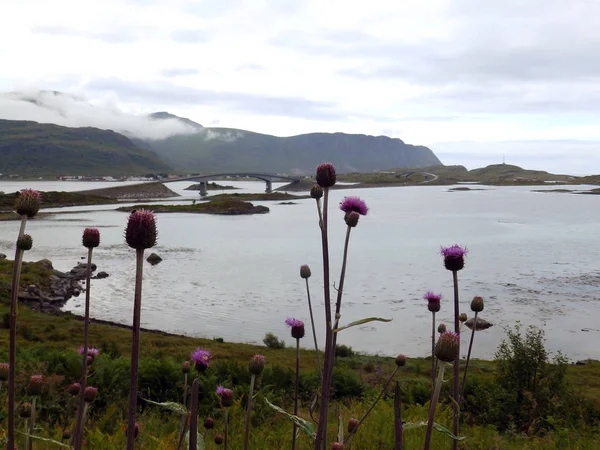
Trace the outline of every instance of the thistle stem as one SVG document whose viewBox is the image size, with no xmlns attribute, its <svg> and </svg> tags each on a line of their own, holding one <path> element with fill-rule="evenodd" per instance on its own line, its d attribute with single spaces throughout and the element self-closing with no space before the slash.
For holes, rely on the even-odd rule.
<svg viewBox="0 0 600 450">
<path fill-rule="evenodd" d="M 88 252 L 86 274 L 86 293 L 85 302 L 84 325 L 84 341 L 82 359 L 82 372 L 80 386 L 79 406 L 78 408 L 76 425 L 73 440 L 75 450 L 81 450 L 83 434 L 83 411 L 85 406 L 84 393 L 86 388 L 88 371 L 87 359 L 88 357 L 89 335 L 90 315 L 91 276 L 92 268 L 91 270 L 93 248 L 88 248 Z"/>
<path fill-rule="evenodd" d="M 29 443 L 30 439 L 28 431 L 29 431 L 29 419 L 26 418 L 25 420 L 24 429 L 24 449 L 27 450 L 29 447 Z"/>
<path fill-rule="evenodd" d="M 326 330 L 325 355 L 323 370 L 323 376 L 321 386 L 321 406 L 319 416 L 319 420 L 314 449 L 319 450 L 326 445 L 327 435 L 328 409 L 329 404 L 330 386 L 328 379 L 329 368 L 332 362 L 331 359 L 332 351 L 331 347 L 332 339 L 331 303 L 330 292 L 330 271 L 329 260 L 328 237 L 328 204 L 329 188 L 324 188 L 324 203 L 321 232 L 322 242 L 323 265 L 324 299 Z"/>
<path fill-rule="evenodd" d="M 190 429 L 189 450 L 197 450 L 198 419 L 198 405 L 199 383 L 198 378 L 195 378 L 192 384 L 191 392 L 190 405 Z"/>
<path fill-rule="evenodd" d="M 400 384 L 397 380 L 396 383 L 394 393 L 394 418 L 395 440 L 395 450 L 403 450 L 403 432 L 402 413 L 402 409 Z"/>
<path fill-rule="evenodd" d="M 7 448 L 11 450 L 15 447 L 15 404 L 16 382 L 16 330 L 17 308 L 18 294 L 23 253 L 24 252 L 16 247 L 13 269 L 11 289 L 10 319 L 9 350 L 9 369 L 8 392 L 8 421 Z M 24 233 L 27 220 L 27 215 L 22 215 L 21 220 L 20 229 L 18 238 L 22 237 Z"/>
<path fill-rule="evenodd" d="M 138 373 L 139 359 L 140 335 L 141 303 L 142 299 L 142 286 L 144 254 L 144 249 L 136 249 L 136 273 L 133 316 L 132 339 L 131 369 L 130 386 L 130 393 L 128 417 L 127 450 L 134 450 L 135 436 L 134 431 L 136 415 L 137 403 Z"/>
<path fill-rule="evenodd" d="M 347 229 L 344 246 L 343 255 L 342 265 L 337 293 L 335 316 L 335 322 L 334 329 L 337 329 L 339 324 L 340 315 L 343 292 L 346 270 L 347 262 L 348 250 L 350 235 L 352 227 L 348 226 Z M 336 345 L 337 341 L 337 333 L 334 333 L 333 338 L 333 349 L 335 350 Z M 330 370 L 331 372 L 333 369 L 333 363 Z"/>
<path fill-rule="evenodd" d="M 308 278 L 305 279 L 306 285 L 307 295 L 309 310 L 314 341 L 316 354 L 317 364 L 320 377 L 322 381 L 323 376 L 321 367 L 320 358 L 317 339 L 316 331 L 311 302 L 311 298 L 310 293 Z"/>
<path fill-rule="evenodd" d="M 300 339 L 296 339 L 296 370 L 295 379 L 294 402 L 294 416 L 298 416 L 298 402 L 299 380 L 299 345 Z M 292 446 L 291 445 L 292 450 L 295 450 L 296 446 L 296 442 L 297 426 L 294 421 L 293 427 Z"/>
<path fill-rule="evenodd" d="M 397 365 L 395 369 L 382 389 L 378 396 L 371 406 L 363 416 L 360 420 L 355 428 L 348 436 L 345 442 L 349 443 L 351 439 L 357 432 L 360 426 L 369 415 L 375 407 L 376 405 L 382 397 L 395 376 L 399 368 Z"/>
<path fill-rule="evenodd" d="M 430 403 L 429 416 L 427 424 L 427 428 L 425 440 L 424 450 L 429 450 L 431 445 L 431 441 L 434 421 L 436 408 L 440 392 L 444 374 L 446 363 L 442 362 L 438 368 L 438 374 L 433 394 Z"/>
<path fill-rule="evenodd" d="M 459 419 L 459 396 L 460 360 L 460 355 L 453 361 L 453 435 L 458 436 L 460 430 Z M 453 277 L 454 299 L 454 323 L 455 333 L 458 335 L 460 343 L 459 300 L 458 271 L 454 270 L 452 271 Z M 458 442 L 454 439 L 452 442 L 452 450 L 458 450 Z"/>
<path fill-rule="evenodd" d="M 180 432 L 179 440 L 178 441 L 177 450 L 179 450 L 183 441 L 183 437 L 184 437 L 187 426 L 187 415 L 183 415 L 181 419 Z M 188 375 L 186 372 L 184 375 L 184 384 L 183 403 L 184 407 L 187 407 L 187 399 L 188 379 Z"/>
<path fill-rule="evenodd" d="M 32 402 L 32 407 L 31 418 L 29 422 L 29 435 L 33 435 L 35 425 L 36 415 L 36 406 L 37 396 L 34 396 Z M 28 446 L 24 449 L 27 450 L 32 450 L 33 446 L 33 439 L 29 438 L 28 439 Z"/>
<path fill-rule="evenodd" d="M 228 414 L 229 408 L 226 408 L 225 413 L 224 435 L 224 450 L 227 450 L 228 446 Z"/>
<path fill-rule="evenodd" d="M 435 312 L 432 312 L 432 331 L 431 340 L 432 338 L 431 347 L 431 356 L 432 360 L 431 365 L 432 388 L 432 390 L 435 384 L 435 375 L 436 377 L 435 368 L 436 364 L 435 351 L 435 336 L 436 332 L 435 321 Z"/>
<path fill-rule="evenodd" d="M 249 391 L 248 402 L 246 416 L 245 431 L 244 450 L 249 450 L 249 439 L 250 421 L 252 408 L 253 394 L 255 382 L 255 378 L 256 378 L 255 374 L 251 374 L 251 379 Z"/>
<path fill-rule="evenodd" d="M 460 398 L 459 407 L 464 400 L 464 394 L 466 385 L 467 373 L 469 365 L 474 338 L 477 328 L 478 312 L 475 312 L 472 332 L 469 345 L 466 362 L 463 377 L 461 389 L 460 394 Z"/>
</svg>

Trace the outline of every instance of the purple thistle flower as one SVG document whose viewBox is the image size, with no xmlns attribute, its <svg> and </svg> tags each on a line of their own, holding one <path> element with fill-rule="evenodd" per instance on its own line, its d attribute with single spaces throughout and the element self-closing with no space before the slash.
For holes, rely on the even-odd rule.
<svg viewBox="0 0 600 450">
<path fill-rule="evenodd" d="M 141 209 L 131 213 L 129 217 L 125 232 L 126 243 L 132 248 L 138 250 L 142 250 L 156 246 L 157 236 L 156 220 L 152 211 Z"/>
<path fill-rule="evenodd" d="M 94 347 L 88 347 L 88 356 L 97 356 L 100 352 L 100 350 Z M 83 355 L 84 351 L 84 346 L 81 346 L 78 351 L 79 355 Z"/>
<path fill-rule="evenodd" d="M 221 398 L 221 403 L 223 407 L 228 407 L 232 405 L 233 403 L 233 398 L 234 394 L 232 390 L 225 388 L 221 385 L 219 386 L 218 386 L 216 390 L 216 394 Z"/>
<path fill-rule="evenodd" d="M 437 294 L 433 292 L 429 291 L 424 294 L 423 298 L 428 301 L 428 310 L 431 312 L 438 312 L 440 309 L 440 302 L 442 298 L 442 294 Z"/>
<path fill-rule="evenodd" d="M 41 200 L 42 196 L 40 192 L 36 190 L 30 189 L 23 189 L 17 198 L 15 204 L 15 211 L 21 216 L 25 215 L 31 218 L 35 216 L 39 210 L 41 205 Z"/>
<path fill-rule="evenodd" d="M 361 199 L 357 197 L 349 196 L 351 197 L 345 197 L 343 201 L 340 204 L 340 209 L 347 214 L 351 212 L 356 212 L 361 215 L 367 215 L 368 211 L 368 208 L 365 202 Z"/>
<path fill-rule="evenodd" d="M 198 348 L 191 353 L 191 358 L 195 363 L 195 367 L 198 372 L 204 372 L 209 366 L 210 361 L 212 357 L 211 353 L 207 350 Z"/>
<path fill-rule="evenodd" d="M 304 337 L 305 334 L 304 323 L 303 321 L 293 318 L 288 318 L 285 322 L 290 328 L 291 326 L 291 331 L 292 337 L 296 339 L 300 339 Z"/>
<path fill-rule="evenodd" d="M 82 239 L 82 243 L 84 247 L 88 248 L 94 248 L 99 246 L 100 240 L 100 231 L 96 228 L 85 228 L 83 234 Z"/>
<path fill-rule="evenodd" d="M 316 167 L 316 178 L 317 184 L 323 188 L 328 188 L 336 184 L 336 172 L 334 166 L 330 163 L 323 163 Z"/>
<path fill-rule="evenodd" d="M 455 244 L 449 247 L 441 247 L 441 253 L 444 258 L 444 264 L 447 270 L 452 271 L 458 271 L 464 268 L 464 258 L 468 252 L 468 249 Z"/>
</svg>

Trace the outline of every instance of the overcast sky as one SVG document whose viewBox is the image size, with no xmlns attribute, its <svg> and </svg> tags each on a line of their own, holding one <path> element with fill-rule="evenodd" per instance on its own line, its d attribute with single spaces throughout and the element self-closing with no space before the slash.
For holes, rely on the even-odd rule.
<svg viewBox="0 0 600 450">
<path fill-rule="evenodd" d="M 316 131 L 383 134 L 431 147 L 445 164 L 463 164 L 470 168 L 502 161 L 503 153 L 508 163 L 565 173 L 600 173 L 600 0 L 363 0 L 3 0 L 0 18 L 0 92 L 51 89 L 76 94 L 105 109 L 98 117 L 116 117 L 165 110 L 209 126 L 234 127 L 283 136 Z M 0 103 L 0 117 L 13 113 L 5 103 Z"/>
</svg>

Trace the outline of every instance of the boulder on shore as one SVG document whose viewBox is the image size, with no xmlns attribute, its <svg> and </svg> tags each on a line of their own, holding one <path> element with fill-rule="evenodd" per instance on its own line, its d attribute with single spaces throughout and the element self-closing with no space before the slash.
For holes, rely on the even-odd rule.
<svg viewBox="0 0 600 450">
<path fill-rule="evenodd" d="M 151 253 L 146 259 L 146 261 L 152 265 L 155 265 L 159 263 L 163 260 L 160 256 L 155 253 Z"/>
</svg>

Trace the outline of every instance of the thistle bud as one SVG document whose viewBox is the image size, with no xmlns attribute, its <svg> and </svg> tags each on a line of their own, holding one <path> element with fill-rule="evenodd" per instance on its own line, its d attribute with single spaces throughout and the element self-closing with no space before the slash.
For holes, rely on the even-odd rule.
<svg viewBox="0 0 600 450">
<path fill-rule="evenodd" d="M 333 450 L 342 450 L 344 449 L 344 445 L 338 442 L 333 442 L 331 448 Z"/>
<path fill-rule="evenodd" d="M 233 405 L 233 400 L 234 394 L 232 390 L 225 388 L 222 386 L 218 386 L 217 390 L 216 391 L 217 395 L 221 398 L 221 403 L 222 407 L 229 407 Z"/>
<path fill-rule="evenodd" d="M 43 376 L 39 375 L 34 375 L 30 377 L 29 383 L 27 387 L 27 391 L 28 395 L 37 396 L 37 395 L 41 395 L 42 391 L 43 381 Z"/>
<path fill-rule="evenodd" d="M 450 247 L 441 247 L 441 253 L 444 258 L 444 265 L 447 270 L 455 272 L 464 269 L 464 258 L 468 251 L 467 249 L 462 247 L 458 245 L 454 245 Z"/>
<path fill-rule="evenodd" d="M 322 187 L 317 184 L 316 184 L 312 186 L 310 190 L 310 195 L 312 199 L 319 200 L 323 195 L 323 191 Z"/>
<path fill-rule="evenodd" d="M 484 302 L 483 298 L 479 296 L 475 296 L 472 301 L 471 304 L 471 310 L 474 312 L 482 312 L 484 309 Z"/>
<path fill-rule="evenodd" d="M 214 427 L 214 419 L 210 417 L 207 417 L 204 421 L 204 427 L 206 430 L 213 429 Z"/>
<path fill-rule="evenodd" d="M 300 339 L 304 337 L 305 333 L 304 323 L 300 320 L 291 318 L 288 318 L 285 323 L 290 327 L 291 327 L 291 331 L 292 337 L 296 339 Z"/>
<path fill-rule="evenodd" d="M 10 367 L 8 363 L 0 363 L 0 382 L 5 381 L 7 381 L 9 376 L 9 367 Z"/>
<path fill-rule="evenodd" d="M 330 163 L 324 163 L 319 165 L 316 169 L 316 180 L 318 185 L 323 188 L 328 188 L 333 186 L 336 182 L 336 174 L 334 166 Z"/>
<path fill-rule="evenodd" d="M 462 323 L 466 322 L 468 319 L 467 314 L 465 313 L 461 313 L 459 316 L 459 321 Z"/>
<path fill-rule="evenodd" d="M 440 310 L 442 296 L 441 294 L 437 294 L 433 292 L 426 292 L 423 297 L 428 303 L 428 310 L 431 312 L 439 312 Z"/>
<path fill-rule="evenodd" d="M 19 195 L 16 200 L 15 205 L 15 210 L 19 215 L 23 216 L 25 215 L 30 218 L 34 217 L 38 212 L 40 208 L 41 204 L 41 193 L 35 190 L 29 189 L 24 189 Z"/>
<path fill-rule="evenodd" d="M 189 361 L 184 361 L 181 366 L 181 369 L 183 374 L 187 374 L 190 372 L 191 366 Z"/>
<path fill-rule="evenodd" d="M 86 358 L 86 362 L 87 366 L 91 366 L 92 365 L 94 361 L 94 357 L 92 355 L 88 355 Z"/>
<path fill-rule="evenodd" d="M 223 444 L 224 440 L 223 436 L 219 433 L 217 433 L 216 435 L 215 433 L 214 441 L 216 445 L 220 445 Z"/>
<path fill-rule="evenodd" d="M 19 250 L 26 251 L 30 250 L 32 247 L 33 242 L 32 238 L 29 234 L 25 234 L 17 239 L 17 247 Z"/>
<path fill-rule="evenodd" d="M 452 362 L 458 358 L 460 350 L 460 340 L 459 335 L 453 332 L 447 332 L 442 333 L 435 347 L 435 356 L 442 361 L 448 362 Z"/>
<path fill-rule="evenodd" d="M 403 354 L 398 354 L 395 360 L 395 365 L 396 363 L 397 367 L 403 367 L 406 363 L 406 356 Z"/>
<path fill-rule="evenodd" d="M 94 248 L 99 246 L 100 240 L 100 233 L 98 229 L 94 228 L 85 228 L 83 233 L 82 242 L 83 246 L 89 249 Z"/>
<path fill-rule="evenodd" d="M 446 332 L 447 328 L 445 324 L 443 323 L 441 323 L 438 327 L 437 331 L 441 334 L 442 333 Z"/>
<path fill-rule="evenodd" d="M 359 213 L 355 211 L 351 211 L 351 212 L 345 214 L 344 219 L 347 226 L 352 227 L 356 227 L 358 223 L 360 217 Z"/>
<path fill-rule="evenodd" d="M 358 420 L 354 418 L 350 418 L 348 422 L 348 424 L 347 429 L 348 433 L 353 433 L 357 428 L 359 424 L 359 422 Z"/>
<path fill-rule="evenodd" d="M 311 274 L 311 271 L 308 265 L 302 265 L 300 268 L 300 274 L 301 278 L 306 279 L 310 278 Z"/>
<path fill-rule="evenodd" d="M 142 250 L 150 248 L 156 244 L 157 238 L 157 232 L 155 216 L 151 211 L 141 209 L 135 211 L 130 214 L 126 228 L 125 235 L 126 243 L 132 248 L 138 250 Z"/>
<path fill-rule="evenodd" d="M 257 376 L 261 374 L 264 369 L 265 365 L 265 358 L 263 355 L 257 354 L 253 356 L 248 365 L 248 369 L 250 373 Z"/>
<path fill-rule="evenodd" d="M 68 429 L 64 429 L 62 433 L 62 440 L 69 440 L 71 437 L 71 431 Z"/>
<path fill-rule="evenodd" d="M 85 391 L 84 392 L 84 401 L 89 403 L 93 402 L 96 397 L 98 393 L 98 389 L 94 387 L 86 387 Z"/>
<path fill-rule="evenodd" d="M 21 418 L 25 418 L 27 419 L 31 417 L 32 413 L 32 404 L 28 402 L 25 402 L 20 405 L 19 406 L 18 411 L 19 415 Z"/>
<path fill-rule="evenodd" d="M 136 422 L 134 425 L 134 439 L 137 438 L 137 437 L 139 433 L 139 424 Z M 128 436 L 128 428 L 126 428 L 126 436 Z"/>
<path fill-rule="evenodd" d="M 72 384 L 67 387 L 67 391 L 70 395 L 75 396 L 76 396 L 80 393 L 80 389 L 81 389 L 80 383 L 77 382 Z"/>
</svg>

